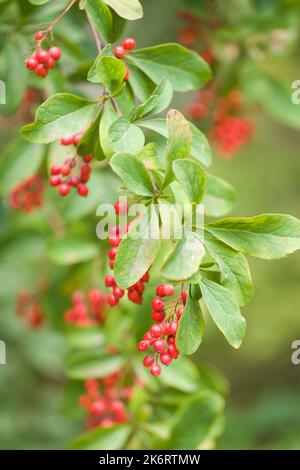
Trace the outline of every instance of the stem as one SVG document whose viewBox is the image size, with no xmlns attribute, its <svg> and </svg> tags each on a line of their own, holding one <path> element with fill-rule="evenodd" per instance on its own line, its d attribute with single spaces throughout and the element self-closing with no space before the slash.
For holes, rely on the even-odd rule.
<svg viewBox="0 0 300 470">
<path fill-rule="evenodd" d="M 63 17 L 66 13 L 68 13 L 73 6 L 77 1 L 78 0 L 72 0 L 62 12 L 49 26 L 46 30 L 42 31 L 44 34 L 42 39 L 38 41 L 39 46 L 42 42 L 43 42 L 47 35 L 47 34 L 51 32 L 55 26 Z"/>
<path fill-rule="evenodd" d="M 89 26 L 90 32 L 91 30 L 92 35 L 94 38 L 98 52 L 101 52 L 102 48 L 102 43 L 100 38 L 90 18 L 88 14 L 87 13 L 87 18 Z"/>
</svg>

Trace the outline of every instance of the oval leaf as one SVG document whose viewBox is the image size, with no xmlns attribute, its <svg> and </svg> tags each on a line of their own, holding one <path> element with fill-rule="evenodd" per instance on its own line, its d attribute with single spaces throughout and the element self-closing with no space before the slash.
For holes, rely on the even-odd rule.
<svg viewBox="0 0 300 470">
<path fill-rule="evenodd" d="M 184 310 L 179 322 L 179 327 L 176 336 L 176 344 L 181 352 L 188 355 L 192 354 L 196 352 L 202 341 L 203 336 L 204 332 L 204 322 L 203 317 L 200 306 L 199 301 L 192 298 L 193 297 L 189 294 Z"/>
<path fill-rule="evenodd" d="M 51 244 L 49 248 L 49 256 L 51 260 L 55 263 L 59 265 L 69 265 L 90 260 L 96 257 L 98 253 L 97 245 L 89 240 L 85 240 L 78 236 L 73 236 L 69 235 L 61 239 L 54 240 Z"/>
<path fill-rule="evenodd" d="M 192 160 L 187 159 L 177 160 L 178 161 L 173 162 L 173 170 L 176 178 L 179 182 L 183 186 L 184 190 L 188 196 L 190 202 L 198 204 L 202 199 L 204 194 L 206 181 L 206 177 L 205 173 L 201 167 L 198 163 Z"/>
<path fill-rule="evenodd" d="M 143 196 L 147 196 L 151 197 L 153 193 L 153 189 L 149 175 L 146 169 L 141 161 L 137 158 L 132 155 L 128 154 L 116 154 L 111 158 L 110 164 L 113 170 L 121 179 L 124 183 L 127 188 L 136 194 Z"/>
<path fill-rule="evenodd" d="M 139 1 L 140 0 L 105 0 L 105 3 L 108 5 L 121 17 L 128 20 L 136 20 L 142 18 L 143 14 L 143 10 L 142 6 Z"/>
<path fill-rule="evenodd" d="M 131 430 L 129 426 L 120 425 L 116 425 L 108 428 L 99 428 L 93 429 L 80 436 L 70 445 L 69 449 L 72 450 L 118 450 L 122 449 L 130 434 Z"/>
<path fill-rule="evenodd" d="M 206 215 L 217 217 L 221 217 L 227 214 L 233 209 L 236 198 L 236 193 L 234 188 L 228 183 L 220 178 L 207 173 L 206 174 L 206 191 L 203 200 Z"/>
<path fill-rule="evenodd" d="M 145 139 L 143 132 L 138 127 L 131 123 L 127 117 L 120 117 L 110 126 L 109 131 L 109 143 L 111 148 L 116 152 L 128 152 L 133 154 L 138 153 L 142 149 L 144 145 Z"/>
</svg>

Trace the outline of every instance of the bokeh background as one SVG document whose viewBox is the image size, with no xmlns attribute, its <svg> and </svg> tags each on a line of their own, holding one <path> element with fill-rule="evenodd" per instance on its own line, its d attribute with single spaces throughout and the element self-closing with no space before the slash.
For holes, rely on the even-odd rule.
<svg viewBox="0 0 300 470">
<path fill-rule="evenodd" d="M 285 259 L 271 262 L 250 260 L 255 290 L 254 300 L 243 310 L 247 320 L 247 334 L 240 351 L 232 350 L 213 325 L 209 325 L 203 344 L 197 354 L 196 360 L 213 366 L 225 375 L 229 385 L 227 398 L 225 431 L 218 443 L 220 449 L 300 449 L 300 367 L 291 363 L 291 343 L 300 337 L 300 252 Z M 82 430 L 82 419 L 66 399 L 68 384 L 63 371 L 64 342 L 60 334 L 52 328 L 32 332 L 27 330 L 14 313 L 15 293 L 29 283 L 31 272 L 41 268 L 43 243 L 39 237 L 27 230 L 25 221 L 18 217 L 14 220 L 15 234 L 8 240 L 7 233 L 13 217 L 3 199 L 0 211 L 0 239 L 2 248 L 0 255 L 0 337 L 7 343 L 7 365 L 0 367 L 0 393 L 2 406 L 0 417 L 0 449 L 63 448 Z M 254 108 L 252 114 L 256 128 L 252 141 L 232 159 L 222 159 L 215 151 L 212 172 L 230 182 L 237 190 L 237 201 L 233 214 L 249 216 L 266 212 L 281 212 L 300 217 L 300 132 L 290 128 L 273 119 L 260 108 Z M 182 23 L 178 14 L 183 8 L 182 0 L 144 0 L 145 18 L 129 26 L 128 33 L 134 35 L 141 46 L 177 40 Z M 266 60 L 266 67 L 289 86 L 293 80 L 300 79 L 299 55 L 295 53 Z M 0 120 L 1 147 L 14 135 L 21 124 L 19 116 Z M 192 95 L 176 96 L 176 105 L 183 108 L 194 99 Z M 70 35 L 75 37 L 76 31 L 70 27 Z"/>
</svg>

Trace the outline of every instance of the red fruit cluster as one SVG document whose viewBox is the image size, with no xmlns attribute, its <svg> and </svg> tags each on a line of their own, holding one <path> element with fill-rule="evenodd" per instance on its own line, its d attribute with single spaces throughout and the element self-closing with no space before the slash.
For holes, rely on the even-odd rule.
<svg viewBox="0 0 300 470">
<path fill-rule="evenodd" d="M 44 322 L 43 318 L 43 314 L 41 306 L 38 300 L 35 295 L 31 292 L 26 290 L 22 290 L 18 295 L 16 301 L 15 310 L 17 315 L 21 317 L 27 327 L 31 329 L 38 329 L 42 327 Z"/>
<path fill-rule="evenodd" d="M 35 74 L 44 79 L 48 74 L 50 69 L 55 67 L 56 63 L 60 58 L 62 54 L 61 48 L 57 47 L 52 47 L 48 50 L 41 47 L 41 41 L 44 37 L 42 32 L 35 33 L 35 38 L 38 42 L 37 48 L 29 58 L 25 62 L 26 67 L 31 70 L 33 70 Z"/>
<path fill-rule="evenodd" d="M 211 136 L 218 149 L 224 158 L 230 158 L 242 147 L 249 141 L 253 133 L 253 127 L 252 123 L 247 118 L 226 116 L 214 124 L 211 132 Z"/>
<path fill-rule="evenodd" d="M 89 191 L 87 184 L 91 176 L 92 170 L 90 163 L 92 159 L 92 155 L 87 155 L 83 157 L 76 155 L 72 158 L 67 158 L 62 165 L 52 165 L 51 170 L 50 185 L 54 187 L 58 187 L 58 193 L 62 196 L 66 196 L 70 193 L 71 187 L 76 188 L 77 192 L 80 196 L 85 197 L 88 195 Z M 61 144 L 65 146 L 76 145 L 80 142 L 81 136 L 79 133 L 69 138 L 65 138 L 61 139 Z"/>
<path fill-rule="evenodd" d="M 145 351 L 152 347 L 154 352 L 144 357 L 143 364 L 146 367 L 150 367 L 150 371 L 153 376 L 159 376 L 161 372 L 161 367 L 159 362 L 163 365 L 168 366 L 172 361 L 178 357 L 179 351 L 176 346 L 175 339 L 179 320 L 183 312 L 187 296 L 187 292 L 183 292 L 180 297 L 175 300 L 175 304 L 167 305 L 161 298 L 173 296 L 175 290 L 173 284 L 161 284 L 157 286 L 156 293 L 159 297 L 152 299 L 152 318 L 155 322 L 145 334 L 142 340 L 138 344 L 138 351 Z"/>
<path fill-rule="evenodd" d="M 37 174 L 25 180 L 14 188 L 14 190 L 10 193 L 9 198 L 9 203 L 11 208 L 15 210 L 20 210 L 26 213 L 30 212 L 34 209 L 41 206 L 43 202 L 44 183 L 41 175 Z"/>
<path fill-rule="evenodd" d="M 127 405 L 132 393 L 132 387 L 123 388 L 124 373 L 121 370 L 100 380 L 93 379 L 85 381 L 85 394 L 81 396 L 79 402 L 82 408 L 86 410 L 88 414 L 87 425 L 90 428 L 98 426 L 104 428 L 117 424 L 127 423 L 129 418 L 126 408 Z"/>
<path fill-rule="evenodd" d="M 181 18 L 185 21 L 185 25 L 179 32 L 178 37 L 178 41 L 185 46 L 190 47 L 194 46 L 201 37 L 203 32 L 203 28 L 202 21 L 199 17 L 188 11 L 185 10 L 180 12 Z"/>
<path fill-rule="evenodd" d="M 128 288 L 127 292 L 127 296 L 130 301 L 137 304 L 141 304 L 143 301 L 143 293 L 145 289 L 144 283 L 148 282 L 149 278 L 149 274 L 147 271 L 138 282 Z M 117 225 L 111 229 L 110 233 L 109 242 L 111 246 L 109 253 L 109 259 L 110 257 L 109 266 L 113 271 L 114 263 L 118 248 L 122 240 L 120 225 Z M 112 288 L 112 292 L 108 298 L 108 302 L 111 307 L 115 307 L 126 292 L 118 286 L 113 275 L 110 274 L 105 277 L 105 283 L 107 287 Z M 119 200 L 114 204 L 114 208 L 117 215 L 126 215 L 128 211 L 127 202 Z M 128 224 L 123 231 L 125 234 L 128 231 L 130 224 Z"/>
<path fill-rule="evenodd" d="M 66 323 L 70 324 L 74 324 L 80 327 L 86 327 L 95 325 L 103 322 L 105 318 L 105 311 L 107 304 L 107 298 L 100 290 L 96 289 L 90 289 L 87 293 L 87 295 L 80 291 L 76 291 L 72 294 L 71 298 L 72 308 L 65 312 L 64 317 Z"/>
<path fill-rule="evenodd" d="M 120 59 L 124 58 L 125 55 L 129 52 L 135 49 L 136 45 L 136 42 L 134 38 L 130 37 L 123 39 L 123 41 L 122 46 L 116 46 L 113 51 L 115 56 L 116 57 Z M 128 68 L 126 68 L 125 77 L 124 75 L 124 80 L 128 80 L 130 72 Z"/>
<path fill-rule="evenodd" d="M 209 116 L 214 99 L 215 90 L 212 82 L 202 90 L 195 95 L 193 103 L 186 108 L 186 113 L 188 117 L 195 120 L 199 120 Z"/>
</svg>

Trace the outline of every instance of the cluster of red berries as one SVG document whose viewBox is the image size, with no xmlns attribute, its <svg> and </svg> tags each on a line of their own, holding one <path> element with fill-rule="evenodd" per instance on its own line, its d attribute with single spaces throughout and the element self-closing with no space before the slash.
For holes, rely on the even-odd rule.
<svg viewBox="0 0 300 470">
<path fill-rule="evenodd" d="M 116 57 L 120 59 L 124 58 L 125 55 L 129 52 L 135 49 L 136 45 L 136 42 L 134 38 L 130 37 L 128 37 L 123 40 L 122 46 L 116 46 L 113 51 L 115 56 Z M 129 74 L 130 72 L 128 68 L 126 68 L 126 70 L 124 80 L 126 80 L 129 78 Z"/>
<path fill-rule="evenodd" d="M 123 387 L 124 375 L 122 371 L 119 371 L 99 380 L 93 379 L 85 381 L 85 394 L 81 396 L 79 402 L 82 408 L 86 410 L 88 414 L 87 425 L 88 428 L 98 427 L 106 428 L 116 424 L 126 423 L 129 418 L 126 410 L 126 406 L 132 394 L 132 387 Z"/>
<path fill-rule="evenodd" d="M 42 327 L 44 322 L 43 318 L 43 314 L 41 306 L 35 294 L 27 290 L 22 290 L 18 295 L 16 301 L 15 310 L 17 315 L 21 317 L 27 327 L 31 329 L 38 329 Z"/>
<path fill-rule="evenodd" d="M 178 40 L 180 43 L 187 47 L 195 47 L 198 42 L 201 41 L 201 47 L 199 43 L 201 50 L 200 55 L 207 63 L 211 65 L 215 59 L 215 55 L 213 50 L 211 46 L 207 42 L 207 36 L 206 31 L 211 29 L 211 28 L 215 29 L 217 27 L 216 23 L 207 21 L 204 23 L 201 18 L 188 11 L 182 11 L 180 14 L 181 18 L 186 22 L 185 26 L 179 31 Z"/>
<path fill-rule="evenodd" d="M 87 293 L 87 295 L 80 291 L 74 291 L 71 297 L 72 308 L 65 312 L 64 317 L 66 323 L 70 324 L 74 324 L 80 327 L 86 327 L 95 325 L 103 322 L 105 318 L 105 311 L 107 304 L 107 300 L 106 296 L 100 290 L 96 289 L 90 289 Z"/>
<path fill-rule="evenodd" d="M 61 58 L 62 52 L 59 47 L 52 47 L 48 50 L 41 47 L 41 42 L 44 38 L 44 33 L 41 31 L 37 31 L 34 36 L 38 44 L 36 49 L 33 53 L 25 62 L 27 68 L 34 71 L 34 73 L 40 77 L 45 78 L 48 74 L 50 69 L 54 68 L 57 61 Z"/>
<path fill-rule="evenodd" d="M 12 209 L 16 210 L 20 210 L 26 213 L 30 212 L 34 209 L 41 206 L 43 202 L 44 183 L 41 174 L 37 174 L 25 180 L 21 183 L 15 187 L 9 196 L 9 204 Z"/>
<path fill-rule="evenodd" d="M 89 191 L 87 184 L 91 176 L 92 170 L 90 163 L 92 159 L 92 155 L 87 155 L 83 157 L 76 154 L 74 157 L 66 159 L 62 165 L 52 165 L 51 170 L 50 185 L 54 187 L 58 187 L 58 193 L 62 196 L 66 196 L 70 193 L 71 187 L 76 188 L 77 192 L 80 196 L 85 197 L 88 195 Z M 76 146 L 79 142 L 81 138 L 81 134 L 77 134 L 69 138 L 65 138 L 61 139 L 61 144 L 65 146 L 74 145 Z"/>
<path fill-rule="evenodd" d="M 127 296 L 130 301 L 137 304 L 141 304 L 143 301 L 143 293 L 145 289 L 144 283 L 149 282 L 149 274 L 147 271 L 138 282 L 128 288 L 127 292 Z M 109 259 L 110 257 L 109 265 L 112 270 L 114 269 L 114 263 L 118 248 L 122 240 L 121 229 L 120 225 L 113 226 L 110 231 L 109 242 L 111 246 L 109 253 Z M 115 307 L 126 292 L 118 286 L 113 275 L 110 274 L 105 277 L 105 283 L 107 287 L 112 288 L 112 292 L 108 298 L 108 302 L 111 307 Z M 126 215 L 128 211 L 128 207 L 126 201 L 119 200 L 114 204 L 114 208 L 117 215 Z M 128 232 L 130 226 L 130 222 L 123 230 L 124 234 Z"/>
<path fill-rule="evenodd" d="M 161 284 L 157 286 L 156 293 L 159 297 L 152 300 L 152 318 L 155 322 L 145 334 L 142 340 L 138 344 L 138 350 L 143 352 L 152 347 L 154 352 L 144 357 L 143 364 L 146 367 L 150 367 L 150 371 L 153 376 L 159 376 L 161 373 L 161 368 L 159 361 L 163 365 L 168 366 L 172 361 L 178 357 L 179 351 L 176 345 L 176 333 L 178 328 L 178 324 L 183 312 L 187 297 L 187 292 L 182 292 L 181 297 L 169 306 L 161 299 L 165 297 L 173 296 L 175 290 L 173 284 Z M 171 308 L 171 312 L 167 313 Z"/>
<path fill-rule="evenodd" d="M 224 158 L 230 158 L 242 147 L 250 140 L 254 130 L 252 122 L 248 119 L 240 115 L 242 108 L 242 95 L 240 91 L 233 89 L 225 98 L 218 98 L 217 107 L 214 119 L 214 123 L 211 132 L 211 138 Z"/>
<path fill-rule="evenodd" d="M 193 103 L 189 105 L 186 109 L 186 113 L 189 118 L 196 120 L 200 120 L 204 118 L 209 116 L 210 112 L 211 112 L 215 97 L 215 90 L 214 83 L 210 82 L 205 88 L 197 93 L 194 98 Z"/>
</svg>

